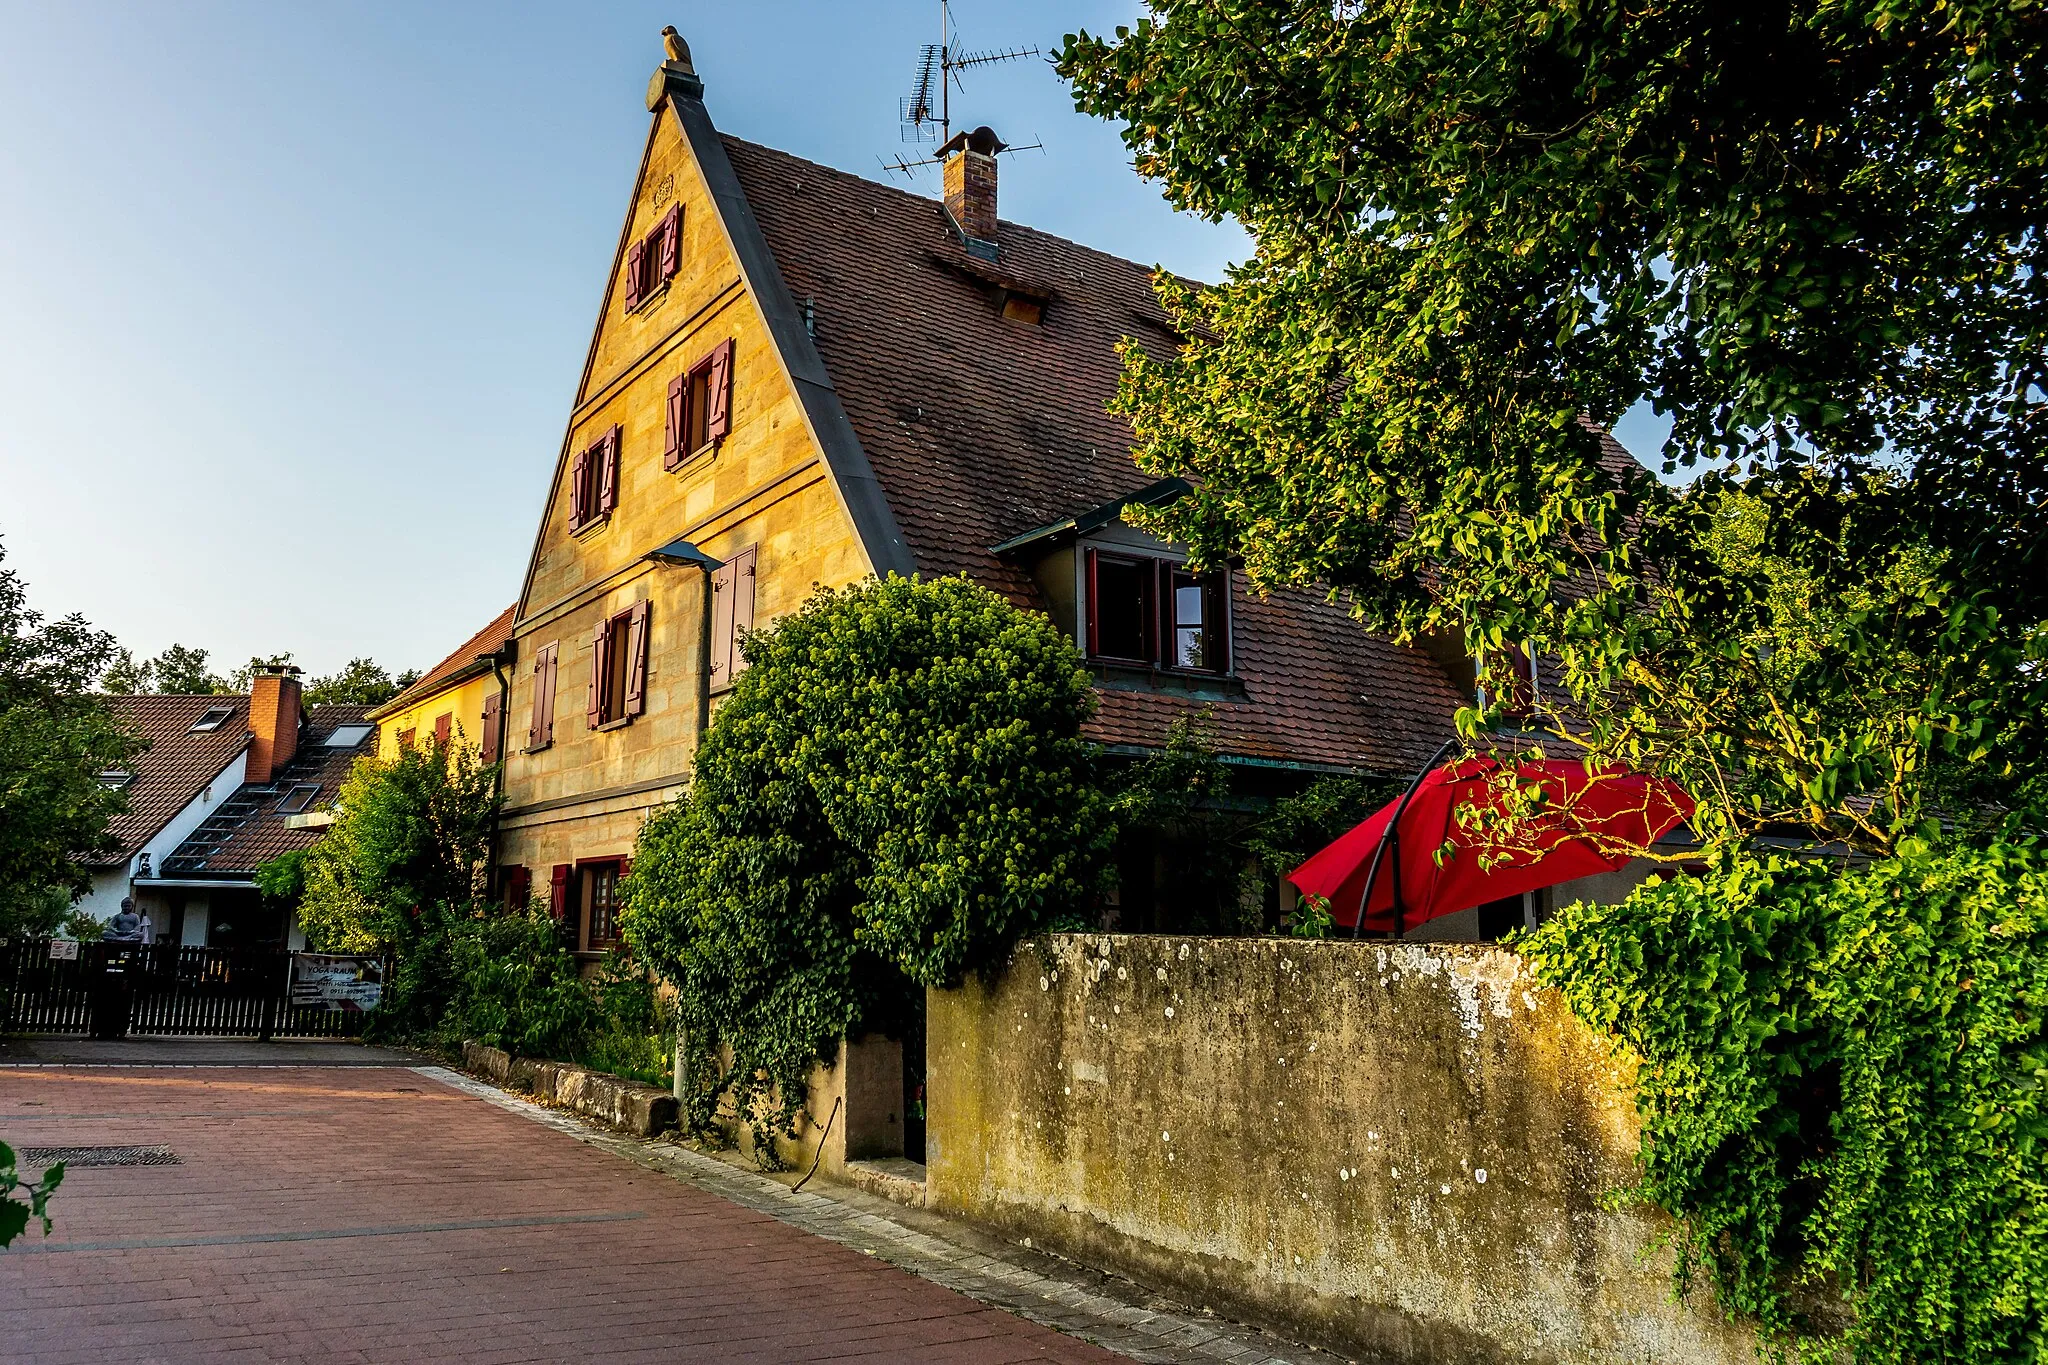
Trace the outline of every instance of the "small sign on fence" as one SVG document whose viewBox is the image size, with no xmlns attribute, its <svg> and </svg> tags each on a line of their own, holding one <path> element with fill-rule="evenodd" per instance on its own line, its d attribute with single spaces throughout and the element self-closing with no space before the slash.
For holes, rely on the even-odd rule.
<svg viewBox="0 0 2048 1365">
<path fill-rule="evenodd" d="M 384 965 L 380 959 L 374 957 L 303 953 L 295 955 L 294 976 L 290 989 L 291 1004 L 296 1007 L 344 1011 L 365 1012 L 375 1008 L 381 1000 Z"/>
<path fill-rule="evenodd" d="M 49 959 L 54 960 L 76 961 L 79 956 L 79 943 L 75 940 L 52 939 L 49 943 Z"/>
</svg>

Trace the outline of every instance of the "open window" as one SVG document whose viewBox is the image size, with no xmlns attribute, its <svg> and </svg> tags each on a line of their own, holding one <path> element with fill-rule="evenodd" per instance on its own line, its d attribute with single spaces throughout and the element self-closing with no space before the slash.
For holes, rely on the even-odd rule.
<svg viewBox="0 0 2048 1365">
<path fill-rule="evenodd" d="M 570 487 L 570 532 L 576 533 L 604 521 L 617 506 L 620 471 L 621 426 L 613 425 L 595 442 L 578 453 L 572 463 Z"/>
<path fill-rule="evenodd" d="M 643 601 L 600 622 L 593 635 L 593 651 L 587 711 L 588 726 L 593 730 L 627 722 L 643 712 L 647 671 L 649 602 Z"/>
<path fill-rule="evenodd" d="M 695 362 L 687 371 L 672 378 L 667 391 L 664 468 L 672 471 L 700 453 L 718 445 L 730 431 L 734 344 L 729 337 Z"/>
<path fill-rule="evenodd" d="M 1089 657 L 1105 662 L 1191 673 L 1228 674 L 1231 666 L 1228 572 L 1195 573 L 1174 562 L 1089 548 L 1087 552 L 1086 634 Z"/>
<path fill-rule="evenodd" d="M 654 299 L 679 270 L 681 241 L 681 205 L 672 206 L 647 234 L 627 248 L 623 281 L 625 289 L 624 308 L 630 313 Z"/>
<path fill-rule="evenodd" d="M 188 729 L 188 733 L 202 733 L 216 731 L 234 714 L 232 707 L 217 706 L 208 708 Z"/>
</svg>

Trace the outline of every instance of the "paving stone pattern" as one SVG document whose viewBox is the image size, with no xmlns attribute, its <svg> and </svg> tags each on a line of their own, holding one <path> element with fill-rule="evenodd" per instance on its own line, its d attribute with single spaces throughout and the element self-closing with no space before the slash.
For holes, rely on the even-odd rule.
<svg viewBox="0 0 2048 1365">
<path fill-rule="evenodd" d="M 32 1233 L 0 1257 L 0 1356 L 29 1365 L 95 1361 L 521 1361 L 586 1359 L 1096 1361 L 1116 1352 L 1149 1360 L 1271 1360 L 1273 1338 L 1120 1300 L 1080 1271 L 1055 1276 L 1030 1255 L 991 1257 L 849 1203 L 789 1188 L 680 1147 L 618 1138 L 437 1067 L 140 1067 L 0 1065 L 0 1136 L 17 1147 L 164 1143 L 178 1151 L 181 1166 L 85 1168 L 69 1174 L 53 1208 L 58 1227 L 47 1240 Z"/>
<path fill-rule="evenodd" d="M 884 1260 L 941 1285 L 1141 1361 L 1198 1365 L 1224 1360 L 1242 1365 L 1341 1365 L 1344 1359 L 1171 1303 L 1125 1281 L 1028 1248 L 1007 1246 L 994 1255 L 990 1239 L 930 1215 L 916 1217 L 858 1192 L 829 1186 L 819 1193 L 792 1190 L 787 1182 L 751 1173 L 719 1159 L 672 1143 L 635 1139 L 593 1127 L 571 1115 L 546 1108 L 459 1073 L 423 1066 L 419 1071 L 583 1141 L 683 1178 L 732 1202 Z"/>
</svg>

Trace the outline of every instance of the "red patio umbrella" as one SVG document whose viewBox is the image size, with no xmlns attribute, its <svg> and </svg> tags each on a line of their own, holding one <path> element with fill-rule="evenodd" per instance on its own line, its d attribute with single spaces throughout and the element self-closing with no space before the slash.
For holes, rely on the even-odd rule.
<svg viewBox="0 0 2048 1365">
<path fill-rule="evenodd" d="M 1582 762 L 1532 759 L 1515 765 L 1518 785 L 1539 787 L 1546 799 L 1541 813 L 1518 824 L 1511 846 L 1458 823 L 1460 806 L 1503 812 L 1507 800 L 1496 784 L 1497 761 L 1482 757 L 1427 769 L 1400 800 L 1389 804 L 1306 861 L 1288 877 L 1299 890 L 1328 898 L 1335 923 L 1358 930 L 1360 905 L 1369 898 L 1362 928 L 1398 933 L 1426 921 L 1470 907 L 1624 866 L 1633 855 L 1691 816 L 1695 802 L 1670 780 L 1619 769 L 1588 771 Z"/>
</svg>

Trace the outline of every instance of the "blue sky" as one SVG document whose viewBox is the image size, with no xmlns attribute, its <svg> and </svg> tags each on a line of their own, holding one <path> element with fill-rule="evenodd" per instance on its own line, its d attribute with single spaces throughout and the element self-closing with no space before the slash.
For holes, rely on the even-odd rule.
<svg viewBox="0 0 2048 1365">
<path fill-rule="evenodd" d="M 689 38 L 720 128 L 876 179 L 879 157 L 901 153 L 896 112 L 919 44 L 937 40 L 936 0 L 851 3 L 359 4 L 355 5 L 0 3 L 0 539 L 40 610 L 81 613 L 142 653 L 177 642 L 211 649 L 219 666 L 286 649 L 316 673 L 366 653 L 394 668 L 432 664 L 515 596 L 646 130 L 643 94 L 667 22 Z M 955 115 L 1046 149 L 1005 158 L 1003 216 L 1210 280 L 1249 249 L 1240 231 L 1174 214 L 1133 170 L 1113 127 L 1075 115 L 1064 88 L 1040 61 L 972 71 Z M 1140 12 L 1138 0 L 955 0 L 954 15 L 969 46 L 1055 45 L 1073 28 L 1108 29 Z"/>
</svg>

